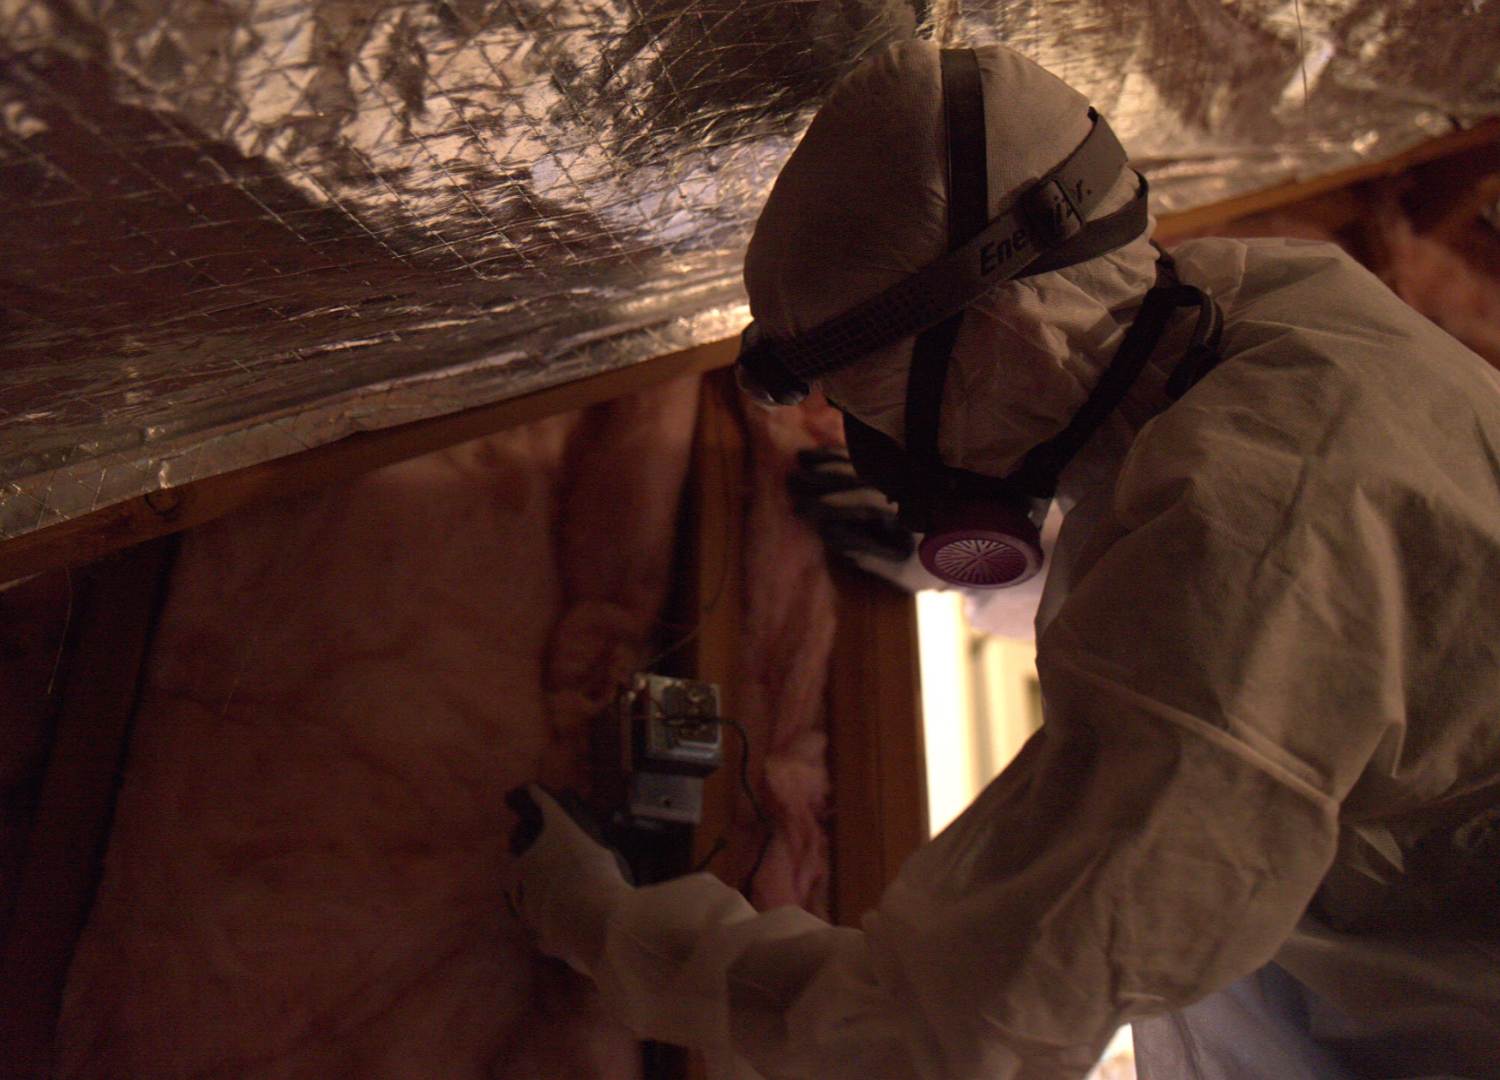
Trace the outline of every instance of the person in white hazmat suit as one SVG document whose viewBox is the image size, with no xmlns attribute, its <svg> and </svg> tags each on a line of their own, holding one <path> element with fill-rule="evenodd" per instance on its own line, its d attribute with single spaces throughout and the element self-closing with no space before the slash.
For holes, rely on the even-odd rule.
<svg viewBox="0 0 1500 1080">
<path fill-rule="evenodd" d="M 1202 310 L 1174 310 L 1129 388 L 1061 469 L 1054 498 L 1064 515 L 1036 625 L 1045 726 L 960 818 L 909 859 L 861 929 L 835 928 L 798 909 L 755 912 L 737 892 L 705 874 L 636 889 L 540 788 L 515 798 L 532 820 L 506 896 L 541 948 L 593 978 L 608 1005 L 644 1037 L 702 1048 L 716 1077 L 910 1080 L 1084 1077 L 1118 1026 L 1133 1021 L 1145 1078 L 1500 1077 L 1500 382 L 1482 360 L 1410 309 L 1334 246 L 1285 240 L 1200 239 L 1174 249 L 1176 278 L 1212 297 L 1222 315 L 1215 365 L 1183 387 L 1169 385 L 1200 331 Z M 749 247 L 744 278 L 761 332 L 793 339 L 916 273 L 949 250 L 943 86 L 936 47 L 911 41 L 863 63 L 840 83 L 778 178 Z M 1161 269 L 1145 231 L 1101 255 L 987 288 L 964 309 L 940 401 L 936 451 L 947 466 L 1001 478 L 1070 424 L 1111 365 Z M 1087 101 L 1054 77 L 1005 47 L 978 48 L 990 217 L 1068 157 L 1091 131 Z M 813 381 L 856 420 L 901 445 L 914 347 L 911 334 Z M 1126 168 L 1085 218 L 1104 219 L 1138 195 L 1138 179 Z"/>
</svg>

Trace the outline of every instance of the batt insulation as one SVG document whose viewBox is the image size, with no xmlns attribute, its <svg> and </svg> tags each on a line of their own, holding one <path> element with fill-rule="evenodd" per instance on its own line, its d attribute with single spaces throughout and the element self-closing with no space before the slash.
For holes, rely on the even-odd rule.
<svg viewBox="0 0 1500 1080">
<path fill-rule="evenodd" d="M 1391 154 L 1500 110 L 1500 5 L 1449 0 L 1176 0 L 998 0 L 928 7 L 925 0 L 791 0 L 738 4 L 675 0 L 450 0 L 410 3 L 328 0 L 0 0 L 0 310 L 0 540 L 57 523 L 123 499 L 283 456 L 351 434 L 491 402 L 735 333 L 746 319 L 738 271 L 751 226 L 775 174 L 834 81 L 871 50 L 918 33 L 950 43 L 1004 42 L 1051 68 L 1104 111 L 1155 189 L 1158 211 L 1179 209 Z"/>
<path fill-rule="evenodd" d="M 636 1080 L 643 1058 L 631 1032 L 607 1016 L 588 982 L 535 952 L 501 901 L 511 817 L 504 792 L 529 780 L 588 794 L 591 728 L 606 723 L 616 692 L 665 639 L 683 643 L 692 628 L 662 624 L 698 400 L 695 377 L 379 470 L 314 494 L 259 506 L 192 530 L 183 539 L 146 669 L 99 890 L 70 969 L 56 1044 L 58 1078 L 107 1078 Z M 825 413 L 793 410 L 749 416 L 743 565 L 724 568 L 724 587 L 706 606 L 737 605 L 744 620 L 728 696 L 750 742 L 750 779 L 764 820 L 740 798 L 710 869 L 737 883 L 758 863 L 750 897 L 760 906 L 825 908 L 829 874 L 823 689 L 834 629 L 832 586 L 819 537 L 792 514 L 784 479 L 797 451 L 831 437 Z M 41 753 L 49 667 L 66 617 L 66 584 L 53 574 L 0 593 L 0 689 L 15 690 L 22 714 L 0 727 L 0 801 L 25 809 Z M 0 928 L 8 870 L 24 845 L 28 811 L 0 827 Z M 741 498 L 727 487 L 703 498 Z M 731 597 L 737 580 L 757 586 Z"/>
</svg>

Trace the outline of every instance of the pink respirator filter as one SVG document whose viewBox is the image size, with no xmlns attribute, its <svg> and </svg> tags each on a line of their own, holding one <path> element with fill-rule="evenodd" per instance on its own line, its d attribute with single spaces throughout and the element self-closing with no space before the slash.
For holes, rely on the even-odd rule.
<svg viewBox="0 0 1500 1080">
<path fill-rule="evenodd" d="M 952 525 L 941 525 L 926 535 L 919 547 L 919 557 L 927 571 L 948 584 L 965 588 L 997 588 L 1018 585 L 1035 576 L 1042 569 L 1043 559 L 1038 529 L 1026 515 L 1006 507 L 979 504 L 966 507 Z"/>
</svg>

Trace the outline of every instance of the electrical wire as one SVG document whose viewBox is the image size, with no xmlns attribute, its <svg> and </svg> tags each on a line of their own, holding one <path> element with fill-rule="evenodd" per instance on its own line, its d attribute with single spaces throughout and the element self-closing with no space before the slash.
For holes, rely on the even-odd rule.
<svg viewBox="0 0 1500 1080">
<path fill-rule="evenodd" d="M 721 726 L 727 724 L 736 730 L 742 741 L 742 751 L 740 761 L 740 775 L 741 785 L 756 815 L 757 821 L 764 833 L 761 845 L 754 862 L 741 882 L 740 891 L 748 897 L 769 848 L 773 834 L 772 823 L 764 811 L 752 788 L 749 778 L 750 737 L 743 723 L 734 719 L 724 718 L 720 720 Z"/>
<path fill-rule="evenodd" d="M 731 545 L 723 544 L 715 588 L 707 606 L 701 608 L 685 634 L 665 647 L 642 666 L 643 671 L 653 671 L 659 664 L 693 642 L 702 632 L 709 618 L 717 609 L 723 597 L 730 575 L 730 561 Z M 733 506 L 734 496 L 731 475 L 734 464 L 726 440 L 719 439 L 718 449 L 721 460 L 721 475 L 723 480 L 721 491 L 726 519 L 730 517 Z M 664 629 L 672 624 L 662 623 Z"/>
<path fill-rule="evenodd" d="M 57 650 L 46 691 L 46 697 L 50 700 L 55 690 L 59 673 L 67 647 L 68 635 L 74 615 L 74 584 L 70 568 L 65 568 L 67 595 L 67 608 Z"/>
<path fill-rule="evenodd" d="M 1308 122 L 1308 111 L 1310 104 L 1310 95 L 1307 71 L 1307 58 L 1305 37 L 1301 7 L 1301 0 L 1294 0 L 1294 9 L 1296 17 L 1298 43 L 1299 63 L 1303 96 L 1303 108 L 1302 115 L 1304 134 L 1305 138 Z"/>
<path fill-rule="evenodd" d="M 766 856 L 773 833 L 773 823 L 756 793 L 750 777 L 751 740 L 748 730 L 741 721 L 731 718 L 714 717 L 710 718 L 688 713 L 667 713 L 662 703 L 653 696 L 647 696 L 647 705 L 661 713 L 660 719 L 669 725 L 698 725 L 706 721 L 732 728 L 740 738 L 742 747 L 739 763 L 739 784 L 756 817 L 756 822 L 765 832 L 757 857 L 742 882 L 741 891 L 748 893 Z M 694 872 L 704 872 L 728 846 L 728 828 L 716 839 L 708 854 L 694 867 Z"/>
<path fill-rule="evenodd" d="M 727 834 L 721 834 L 715 841 L 709 852 L 705 856 L 694 868 L 693 873 L 701 873 L 707 870 L 714 860 L 728 845 Z"/>
<path fill-rule="evenodd" d="M 753 864 L 741 881 L 740 891 L 748 896 L 765 858 L 774 834 L 772 821 L 766 813 L 751 783 L 749 769 L 751 741 L 748 731 L 742 722 L 731 718 L 715 718 L 716 724 L 733 728 L 741 739 L 742 749 L 739 765 L 739 778 L 740 786 L 755 814 L 757 824 L 765 833 Z M 704 872 L 728 846 L 728 828 L 726 827 L 707 854 L 695 868 L 695 872 Z M 704 718 L 678 715 L 663 717 L 668 722 L 684 722 L 701 723 Z"/>
<path fill-rule="evenodd" d="M 751 742 L 748 731 L 740 721 L 726 718 L 713 718 L 718 725 L 731 727 L 739 734 L 742 744 L 738 782 L 755 814 L 758 826 L 764 830 L 764 836 L 754 862 L 742 881 L 740 891 L 748 895 L 768 851 L 773 834 L 773 824 L 765 812 L 750 780 L 749 769 Z M 722 549 L 713 593 L 707 605 L 700 609 L 696 619 L 686 633 L 654 655 L 640 670 L 651 672 L 661 663 L 697 639 L 722 600 L 730 578 L 731 545 L 725 544 Z M 732 515 L 734 497 L 732 478 L 734 463 L 727 441 L 719 438 L 717 448 L 720 459 L 722 483 L 720 487 L 726 519 Z M 729 845 L 728 826 L 695 868 L 695 872 L 704 872 Z M 662 718 L 669 723 L 702 723 L 705 718 L 691 715 L 668 715 L 660 702 L 648 696 L 649 707 L 663 714 Z M 622 691 L 634 692 L 622 683 Z"/>
</svg>

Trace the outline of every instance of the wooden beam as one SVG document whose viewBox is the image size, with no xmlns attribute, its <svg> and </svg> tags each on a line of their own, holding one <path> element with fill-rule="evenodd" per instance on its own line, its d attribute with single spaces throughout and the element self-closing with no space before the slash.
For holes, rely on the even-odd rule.
<svg viewBox="0 0 1500 1080">
<path fill-rule="evenodd" d="M 728 340 L 686 350 L 488 405 L 378 431 L 364 432 L 297 454 L 139 497 L 0 543 L 0 583 L 50 569 L 82 565 L 115 550 L 211 521 L 252 503 L 291 496 L 354 477 L 371 470 L 560 413 L 568 412 L 653 386 L 683 375 L 725 367 L 733 362 L 738 343 Z"/>
<path fill-rule="evenodd" d="M 928 838 L 928 822 L 915 597 L 872 576 L 841 566 L 834 566 L 838 625 L 829 672 L 829 733 L 834 815 L 831 830 L 834 918 L 841 925 L 858 926 L 861 916 L 874 907 L 906 858 Z"/>
<path fill-rule="evenodd" d="M 691 498 L 688 525 L 692 532 L 693 611 L 698 625 L 690 660 L 692 677 L 715 683 L 720 687 L 722 716 L 739 715 L 734 692 L 738 681 L 744 630 L 744 609 L 741 585 L 744 564 L 746 459 L 748 445 L 732 379 L 711 377 L 703 379 L 690 480 Z M 732 826 L 743 744 L 726 728 L 725 763 L 705 781 L 703 819 L 694 836 L 693 864 L 700 864 Z"/>
<path fill-rule="evenodd" d="M 1492 118 L 1461 131 L 1429 140 L 1393 157 L 1376 162 L 1366 163 L 1305 180 L 1292 181 L 1253 193 L 1159 218 L 1156 238 L 1169 243 L 1187 234 L 1219 226 L 1249 215 L 1285 207 L 1357 183 L 1394 175 L 1421 164 L 1469 151 L 1500 141 L 1500 118 Z"/>
<path fill-rule="evenodd" d="M 0 953 L 0 1073 L 18 1080 L 40 1080 L 51 1075 L 51 1057 L 64 989 L 76 944 L 86 924 L 100 876 L 144 664 L 171 559 L 172 541 L 163 540 L 133 548 L 97 565 L 81 585 L 73 648 L 36 815 L 28 841 L 13 912 Z"/>
<path fill-rule="evenodd" d="M 738 715 L 735 689 L 738 684 L 745 617 L 742 587 L 744 561 L 748 441 L 733 379 L 713 375 L 703 379 L 695 437 L 685 527 L 690 530 L 690 610 L 697 626 L 689 661 L 690 676 L 718 684 L 722 716 Z M 702 865 L 721 838 L 730 835 L 734 819 L 741 757 L 748 749 L 726 728 L 725 763 L 704 781 L 702 820 L 693 833 L 692 865 Z M 647 1080 L 705 1080 L 709 1073 L 702 1053 L 688 1050 L 672 1067 Z"/>
</svg>

